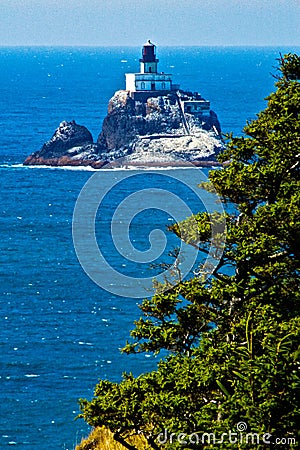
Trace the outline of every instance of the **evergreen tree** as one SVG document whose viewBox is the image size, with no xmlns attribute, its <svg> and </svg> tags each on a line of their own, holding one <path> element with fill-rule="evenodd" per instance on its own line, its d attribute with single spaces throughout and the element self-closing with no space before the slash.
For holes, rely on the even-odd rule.
<svg viewBox="0 0 300 450">
<path fill-rule="evenodd" d="M 96 387 L 95 396 L 91 401 L 81 400 L 82 417 L 93 426 L 105 426 L 115 433 L 115 438 L 127 448 L 135 450 L 134 446 L 127 443 L 128 436 L 142 433 L 146 438 L 150 448 L 257 449 L 270 448 L 269 441 L 279 448 L 297 448 L 299 413 L 299 348 L 300 320 L 299 313 L 300 277 L 300 57 L 292 53 L 280 58 L 280 74 L 276 83 L 276 91 L 269 96 L 267 107 L 251 122 L 247 124 L 242 137 L 230 136 L 226 151 L 219 156 L 224 168 L 210 172 L 210 182 L 201 186 L 208 190 L 213 186 L 225 203 L 235 205 L 236 213 L 223 216 L 200 213 L 182 223 L 170 227 L 180 238 L 203 251 L 210 245 L 212 223 L 220 223 L 226 219 L 227 234 L 222 256 L 210 279 L 197 277 L 180 283 L 165 292 L 158 290 L 152 299 L 143 301 L 140 307 L 143 314 L 132 331 L 133 343 L 128 343 L 123 350 L 128 353 L 147 351 L 158 353 L 166 349 L 169 355 L 161 360 L 156 371 L 136 377 L 126 373 L 121 384 L 101 380 Z M 275 442 L 276 438 L 283 438 L 282 445 Z M 192 224 L 196 221 L 198 229 L 196 234 Z M 239 435 L 222 436 L 230 431 Z"/>
</svg>

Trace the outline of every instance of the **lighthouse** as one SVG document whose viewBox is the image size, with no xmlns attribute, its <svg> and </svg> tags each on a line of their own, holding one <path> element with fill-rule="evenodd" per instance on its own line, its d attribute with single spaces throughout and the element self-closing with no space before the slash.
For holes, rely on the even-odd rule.
<svg viewBox="0 0 300 450">
<path fill-rule="evenodd" d="M 140 60 L 140 73 L 153 73 L 157 74 L 157 66 L 159 61 L 156 57 L 156 46 L 149 40 L 144 44 L 142 52 L 142 57 Z"/>
<path fill-rule="evenodd" d="M 159 61 L 156 57 L 156 46 L 149 40 L 143 45 L 142 52 L 142 57 L 140 60 L 140 73 L 126 73 L 126 89 L 131 97 L 135 100 L 143 100 L 151 96 L 165 95 L 172 90 L 172 75 L 162 72 L 158 73 L 158 63 Z"/>
</svg>

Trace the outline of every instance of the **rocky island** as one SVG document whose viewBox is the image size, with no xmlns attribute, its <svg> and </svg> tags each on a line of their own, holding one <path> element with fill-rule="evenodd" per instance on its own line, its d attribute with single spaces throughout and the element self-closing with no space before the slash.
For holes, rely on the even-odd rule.
<svg viewBox="0 0 300 450">
<path fill-rule="evenodd" d="M 143 47 L 140 73 L 126 74 L 126 89 L 115 92 L 108 105 L 108 112 L 103 122 L 102 129 L 96 143 L 93 142 L 92 136 L 86 127 L 79 125 L 74 121 L 61 123 L 50 140 L 45 143 L 39 151 L 35 152 L 26 158 L 23 165 L 78 166 L 90 166 L 96 169 L 104 167 L 125 166 L 181 166 L 186 162 L 198 165 L 209 165 L 216 164 L 216 156 L 223 148 L 220 125 L 217 116 L 210 108 L 210 103 L 199 94 L 181 90 L 179 86 L 173 84 L 171 75 L 162 72 L 158 74 L 155 47 L 149 40 Z"/>
</svg>

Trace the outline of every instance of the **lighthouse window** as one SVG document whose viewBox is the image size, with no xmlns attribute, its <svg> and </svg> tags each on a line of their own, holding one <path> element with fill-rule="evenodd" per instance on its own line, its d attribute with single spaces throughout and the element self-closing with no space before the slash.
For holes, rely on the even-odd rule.
<svg viewBox="0 0 300 450">
<path fill-rule="evenodd" d="M 141 89 L 145 89 L 145 83 L 143 82 L 141 82 Z"/>
</svg>

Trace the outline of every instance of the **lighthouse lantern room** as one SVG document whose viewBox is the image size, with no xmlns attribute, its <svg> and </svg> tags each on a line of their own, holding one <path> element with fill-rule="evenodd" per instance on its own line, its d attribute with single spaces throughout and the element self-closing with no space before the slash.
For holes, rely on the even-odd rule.
<svg viewBox="0 0 300 450">
<path fill-rule="evenodd" d="M 157 68 L 159 59 L 156 58 L 156 47 L 149 39 L 144 45 L 142 51 L 142 57 L 140 60 L 140 73 L 126 73 L 126 89 L 131 97 L 135 99 L 145 98 L 151 96 L 163 95 L 172 90 L 172 76 L 163 72 L 158 73 Z"/>
<path fill-rule="evenodd" d="M 156 57 L 155 51 L 156 47 L 156 46 L 149 40 L 144 44 L 142 52 L 142 57 L 140 60 L 140 72 L 143 73 L 157 73 L 157 65 L 159 61 Z"/>
</svg>

